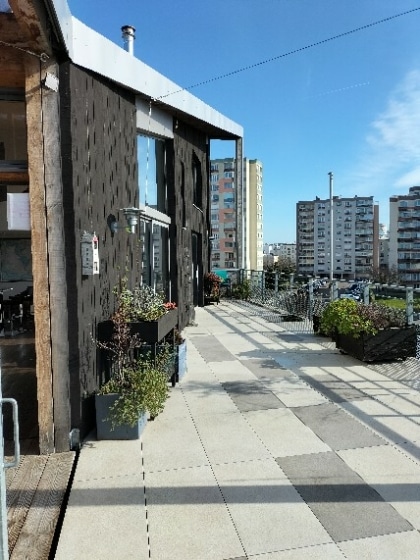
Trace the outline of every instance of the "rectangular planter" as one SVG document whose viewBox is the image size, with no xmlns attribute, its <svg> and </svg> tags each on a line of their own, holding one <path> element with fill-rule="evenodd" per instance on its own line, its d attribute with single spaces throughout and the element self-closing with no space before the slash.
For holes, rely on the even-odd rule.
<svg viewBox="0 0 420 560">
<path fill-rule="evenodd" d="M 178 322 L 178 309 L 171 309 L 161 317 L 154 321 L 139 321 L 130 323 L 130 330 L 131 334 L 138 334 L 140 339 L 145 342 L 151 344 L 157 343 L 165 337 L 171 330 L 175 328 Z M 98 340 L 102 342 L 106 342 L 112 339 L 114 328 L 112 320 L 107 320 L 98 324 Z"/>
<path fill-rule="evenodd" d="M 163 339 L 170 331 L 176 327 L 178 320 L 178 310 L 175 309 L 170 310 L 164 315 L 155 321 L 147 321 L 131 322 L 131 333 L 139 335 L 140 339 L 148 343 L 156 343 Z"/>
<path fill-rule="evenodd" d="M 126 425 L 115 426 L 113 430 L 111 422 L 108 418 L 110 409 L 120 396 L 117 394 L 109 394 L 105 395 L 95 395 L 96 420 L 97 436 L 97 440 L 132 440 L 139 439 L 146 426 L 147 420 L 147 413 L 143 414 L 139 419 L 137 424 L 133 427 Z"/>
<path fill-rule="evenodd" d="M 180 382 L 185 375 L 187 371 L 187 345 L 186 341 L 185 341 L 177 346 L 176 367 L 176 380 Z"/>
<path fill-rule="evenodd" d="M 398 359 L 403 359 L 416 356 L 416 347 L 417 339 L 415 326 L 411 326 L 406 328 L 393 328 L 380 331 L 374 335 L 361 335 L 358 339 L 348 335 L 337 334 L 336 341 L 336 347 L 348 354 L 362 361 L 367 362 L 387 361 Z"/>
</svg>

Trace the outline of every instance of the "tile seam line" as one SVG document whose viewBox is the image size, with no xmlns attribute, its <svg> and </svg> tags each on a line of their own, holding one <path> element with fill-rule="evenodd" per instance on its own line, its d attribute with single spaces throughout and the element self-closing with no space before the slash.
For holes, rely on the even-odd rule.
<svg viewBox="0 0 420 560">
<path fill-rule="evenodd" d="M 198 437 L 204 453 L 209 465 L 211 471 L 218 488 L 223 501 L 223 503 L 227 511 L 233 527 L 243 552 L 247 558 L 249 557 L 247 552 L 243 541 L 240 535 L 227 502 L 226 498 L 221 488 L 208 455 L 202 439 L 192 414 L 187 400 L 184 393 L 184 390 L 181 388 L 182 393 L 186 407 L 190 415 L 191 421 L 193 422 L 194 428 Z"/>
</svg>

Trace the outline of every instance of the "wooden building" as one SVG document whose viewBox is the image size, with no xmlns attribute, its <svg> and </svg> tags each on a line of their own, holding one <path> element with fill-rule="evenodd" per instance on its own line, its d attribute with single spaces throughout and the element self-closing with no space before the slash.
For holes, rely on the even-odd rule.
<svg viewBox="0 0 420 560">
<path fill-rule="evenodd" d="M 94 426 L 93 393 L 98 387 L 96 351 L 93 341 L 98 323 L 113 312 L 113 289 L 125 276 L 131 288 L 142 282 L 166 292 L 168 299 L 177 302 L 180 330 L 194 318 L 194 307 L 204 303 L 202 276 L 209 268 L 210 248 L 209 168 L 211 139 L 235 140 L 237 161 L 242 162 L 242 128 L 134 57 L 130 39 L 127 48 L 113 44 L 72 16 L 65 0 L 3 0 L 0 20 L 0 291 L 4 291 L 3 312 L 8 301 L 16 301 L 6 289 L 13 287 L 13 294 L 31 299 L 24 312 L 33 316 L 40 454 L 67 451 L 79 434 L 83 437 Z M 128 232 L 126 218 L 132 209 L 139 223 Z M 241 180 L 241 170 L 237 169 L 237 185 Z"/>
</svg>

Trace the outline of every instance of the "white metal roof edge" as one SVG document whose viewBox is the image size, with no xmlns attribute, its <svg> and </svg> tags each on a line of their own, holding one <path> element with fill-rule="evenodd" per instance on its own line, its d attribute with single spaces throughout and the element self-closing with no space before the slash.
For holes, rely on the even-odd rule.
<svg viewBox="0 0 420 560">
<path fill-rule="evenodd" d="M 72 16 L 66 0 L 50 0 L 53 6 L 70 59 L 77 65 L 102 75 L 138 93 L 158 101 L 162 104 L 176 109 L 214 126 L 226 133 L 239 138 L 243 138 L 243 127 L 231 120 L 135 57 L 73 16 Z"/>
</svg>

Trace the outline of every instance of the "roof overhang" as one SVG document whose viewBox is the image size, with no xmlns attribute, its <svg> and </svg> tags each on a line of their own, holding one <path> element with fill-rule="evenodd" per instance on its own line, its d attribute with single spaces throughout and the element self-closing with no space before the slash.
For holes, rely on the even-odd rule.
<svg viewBox="0 0 420 560">
<path fill-rule="evenodd" d="M 152 68 L 135 57 L 122 48 L 98 33 L 71 15 L 68 5 L 66 0 L 47 0 L 53 10 L 69 57 L 74 64 L 99 74 L 132 91 L 142 98 L 170 114 L 174 117 L 199 127 L 207 133 L 211 138 L 224 139 L 234 139 L 243 137 L 243 128 Z"/>
</svg>

